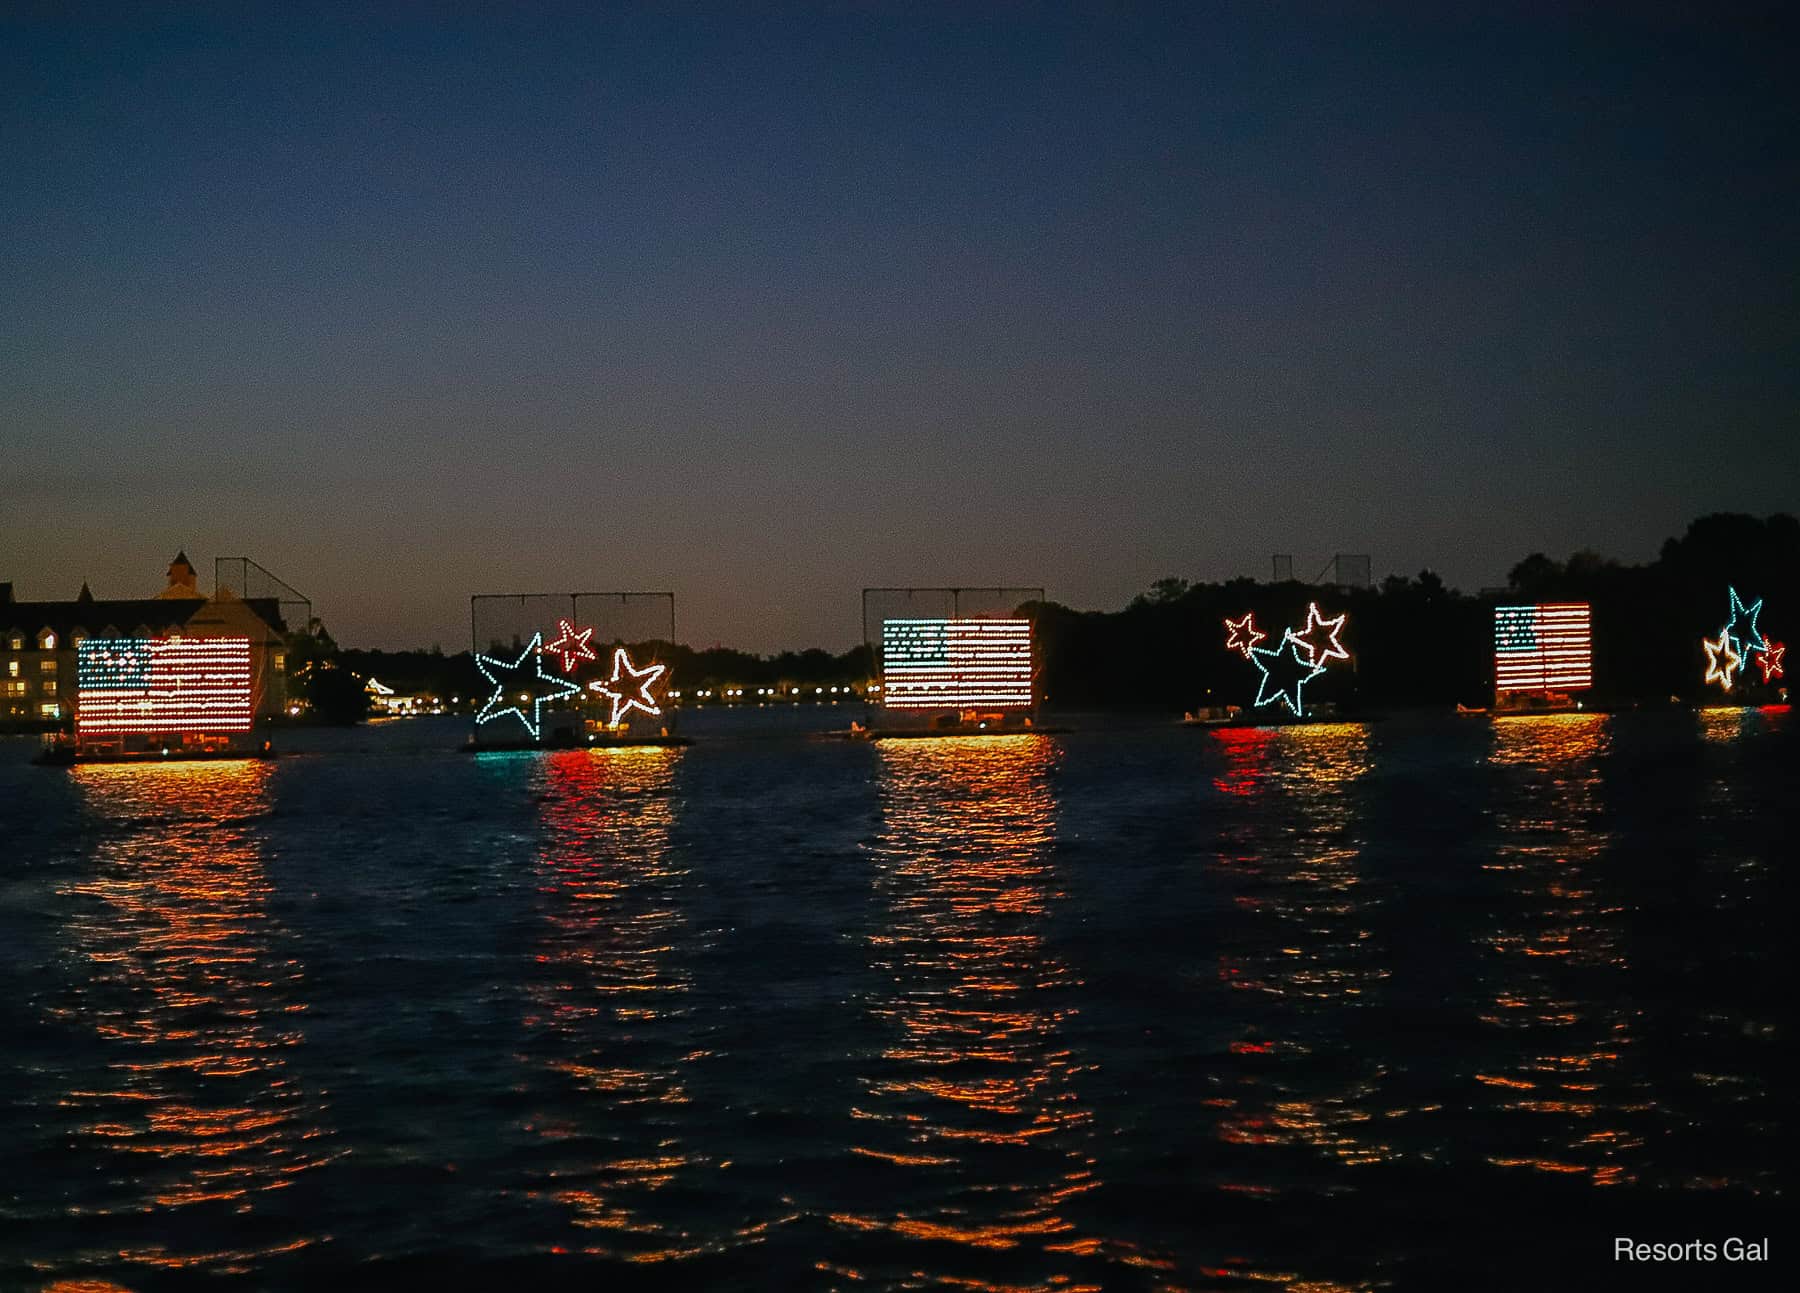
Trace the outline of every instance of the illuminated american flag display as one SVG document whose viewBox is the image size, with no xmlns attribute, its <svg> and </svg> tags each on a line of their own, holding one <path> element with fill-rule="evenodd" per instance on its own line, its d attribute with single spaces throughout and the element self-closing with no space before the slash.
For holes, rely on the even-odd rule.
<svg viewBox="0 0 1800 1293">
<path fill-rule="evenodd" d="M 1496 607 L 1495 630 L 1496 690 L 1501 691 L 1566 691 L 1592 686 L 1591 624 L 1590 605 L 1583 603 Z"/>
<path fill-rule="evenodd" d="M 1032 704 L 1032 629 L 1030 620 L 961 618 L 957 619 L 888 619 L 883 622 L 883 702 L 887 708 L 907 709 L 980 707 L 1029 708 Z"/>
<path fill-rule="evenodd" d="M 254 720 L 250 647 L 248 638 L 86 638 L 77 645 L 76 728 L 82 734 L 126 734 L 223 733 L 251 731 Z"/>
</svg>

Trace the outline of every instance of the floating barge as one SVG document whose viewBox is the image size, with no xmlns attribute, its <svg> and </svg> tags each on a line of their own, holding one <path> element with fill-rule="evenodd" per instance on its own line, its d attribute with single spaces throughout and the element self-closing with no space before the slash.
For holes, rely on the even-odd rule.
<svg viewBox="0 0 1800 1293">
<path fill-rule="evenodd" d="M 977 724 L 934 727 L 900 727 L 890 728 L 854 726 L 850 729 L 820 734 L 827 739 L 874 741 L 889 740 L 946 738 L 984 738 L 1029 735 L 1057 735 L 1070 733 L 1075 729 L 1065 725 L 1032 725 L 990 726 Z"/>
<path fill-rule="evenodd" d="M 464 755 L 498 755 L 528 751 L 566 751 L 570 749 L 676 749 L 693 744 L 693 737 L 679 737 L 667 729 L 659 731 L 633 731 L 629 728 L 610 729 L 596 728 L 585 731 L 567 726 L 544 729 L 542 740 L 524 737 L 513 740 L 479 740 L 472 736 L 461 745 Z"/>
<path fill-rule="evenodd" d="M 694 743 L 692 738 L 670 734 L 623 734 L 616 736 L 591 735 L 585 740 L 555 740 L 477 741 L 472 738 L 460 747 L 462 752 L 472 754 L 496 752 L 563 752 L 575 750 L 600 750 L 630 748 L 680 748 L 690 746 Z"/>
<path fill-rule="evenodd" d="M 37 766 L 70 767 L 80 764 L 162 764 L 199 761 L 268 761 L 280 757 L 267 740 L 255 748 L 246 749 L 225 745 L 185 746 L 180 744 L 132 749 L 115 746 L 84 748 L 69 740 L 57 740 L 46 743 L 32 760 Z"/>
<path fill-rule="evenodd" d="M 1495 718 L 1587 712 L 1592 708 L 1568 693 L 1558 692 L 1500 692 L 1492 706 L 1486 712 Z"/>
<path fill-rule="evenodd" d="M 1305 717 L 1296 717 L 1282 709 L 1267 715 L 1245 711 L 1241 706 L 1208 707 L 1185 713 L 1181 725 L 1189 729 L 1228 730 L 1308 727 L 1360 726 L 1383 720 L 1385 716 L 1378 713 L 1342 713 L 1334 707 L 1321 704 Z"/>
</svg>

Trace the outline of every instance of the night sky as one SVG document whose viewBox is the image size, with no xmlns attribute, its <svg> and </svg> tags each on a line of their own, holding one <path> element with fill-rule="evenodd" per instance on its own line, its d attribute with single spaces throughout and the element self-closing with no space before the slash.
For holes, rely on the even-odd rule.
<svg viewBox="0 0 1800 1293">
<path fill-rule="evenodd" d="M 1799 125 L 1791 32 L 1717 4 L 1677 19 L 1622 5 L 1602 16 L 1440 13 L 1244 4 L 1047 15 L 1034 7 L 853 7 L 707 18 L 690 12 L 219 10 L 0 10 L 0 572 L 25 597 L 153 593 L 169 556 L 251 555 L 307 592 L 341 642 L 371 646 L 466 645 L 470 592 L 672 587 L 684 639 L 761 649 L 856 642 L 864 583 L 1040 583 L 1070 605 L 1113 609 L 1158 577 L 1266 576 L 1275 551 L 1310 578 L 1338 551 L 1372 554 L 1377 575 L 1429 566 L 1465 589 L 1500 583 L 1519 556 L 1588 548 L 1639 561 L 1702 512 L 1794 510 L 1800 474 L 1796 229 Z"/>
</svg>

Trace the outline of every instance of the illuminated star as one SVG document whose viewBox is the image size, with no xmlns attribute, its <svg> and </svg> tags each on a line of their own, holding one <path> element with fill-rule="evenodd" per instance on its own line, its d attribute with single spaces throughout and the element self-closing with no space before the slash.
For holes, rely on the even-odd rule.
<svg viewBox="0 0 1800 1293">
<path fill-rule="evenodd" d="M 541 634 L 535 634 L 516 660 L 509 662 L 481 654 L 474 656 L 476 667 L 495 689 L 476 716 L 476 723 L 486 723 L 509 713 L 516 715 L 535 741 L 540 737 L 542 707 L 548 703 L 578 692 L 579 685 L 544 673 L 541 650 Z M 523 707 L 528 700 L 531 706 L 529 716 Z M 541 691 L 536 684 L 545 684 Z"/>
<path fill-rule="evenodd" d="M 1242 620 L 1236 622 L 1226 619 L 1225 623 L 1229 634 L 1227 644 L 1228 650 L 1240 650 L 1248 660 L 1258 641 L 1265 639 L 1267 634 L 1255 628 L 1253 621 L 1253 613 L 1246 613 Z"/>
<path fill-rule="evenodd" d="M 1323 665 L 1314 664 L 1303 652 L 1302 645 L 1290 629 L 1286 631 L 1280 648 L 1273 650 L 1253 648 L 1250 660 L 1263 672 L 1254 704 L 1259 707 L 1278 701 L 1286 706 L 1295 717 L 1304 717 L 1302 690 L 1304 684 L 1324 671 Z"/>
<path fill-rule="evenodd" d="M 1703 681 L 1707 683 L 1718 681 L 1724 690 L 1730 690 L 1734 673 L 1742 664 L 1741 656 L 1734 648 L 1729 631 L 1723 631 L 1717 641 L 1703 638 L 1703 646 L 1708 658 L 1707 672 Z"/>
<path fill-rule="evenodd" d="M 1735 588 L 1731 586 L 1729 590 L 1730 602 L 1730 619 L 1722 634 L 1730 641 L 1734 654 L 1741 657 L 1749 651 L 1760 649 L 1765 643 L 1757 623 L 1764 602 L 1760 598 L 1746 609 Z M 1748 635 L 1735 632 L 1741 615 L 1750 621 Z"/>
<path fill-rule="evenodd" d="M 1769 683 L 1773 678 L 1784 677 L 1783 657 L 1785 652 L 1785 646 L 1781 643 L 1765 638 L 1765 645 L 1757 657 L 1757 662 L 1761 670 L 1764 684 Z"/>
<path fill-rule="evenodd" d="M 625 647 L 621 646 L 614 650 L 612 676 L 605 682 L 596 681 L 589 684 L 590 689 L 608 698 L 611 703 L 610 726 L 616 727 L 624 715 L 634 707 L 653 717 L 661 714 L 650 689 L 667 668 L 663 664 L 651 664 L 642 669 L 634 668 Z"/>
<path fill-rule="evenodd" d="M 597 657 L 589 643 L 595 629 L 589 627 L 577 631 L 571 621 L 559 618 L 558 624 L 559 636 L 543 648 L 545 653 L 560 656 L 563 673 L 573 672 L 577 662 L 583 660 L 596 661 Z"/>
<path fill-rule="evenodd" d="M 1349 659 L 1349 653 L 1339 643 L 1338 638 L 1347 618 L 1347 614 L 1341 614 L 1333 619 L 1327 619 L 1321 615 L 1316 603 L 1310 603 L 1308 609 L 1307 625 L 1304 632 L 1296 634 L 1289 631 L 1288 636 L 1305 648 L 1310 662 L 1321 666 L 1330 659 Z M 1315 630 L 1327 630 L 1323 647 L 1311 640 Z"/>
</svg>

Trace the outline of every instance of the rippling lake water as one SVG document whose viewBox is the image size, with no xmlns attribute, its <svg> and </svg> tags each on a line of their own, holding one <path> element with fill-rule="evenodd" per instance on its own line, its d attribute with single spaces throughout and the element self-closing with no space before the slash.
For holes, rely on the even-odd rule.
<svg viewBox="0 0 1800 1293">
<path fill-rule="evenodd" d="M 1113 721 L 1064 735 L 850 744 L 794 730 L 833 711 L 695 717 L 688 750 L 462 755 L 460 723 L 429 720 L 291 737 L 279 762 L 35 769 L 27 740 L 0 742 L 0 1150 L 0 1288 L 102 1280 L 133 1290 L 203 1287 L 1294 1288 L 1524 1287 L 1586 1262 L 1608 1288 L 1612 1237 L 1762 1234 L 1786 1207 L 1796 735 L 1786 711 L 1722 711 L 1212 732 Z"/>
</svg>

